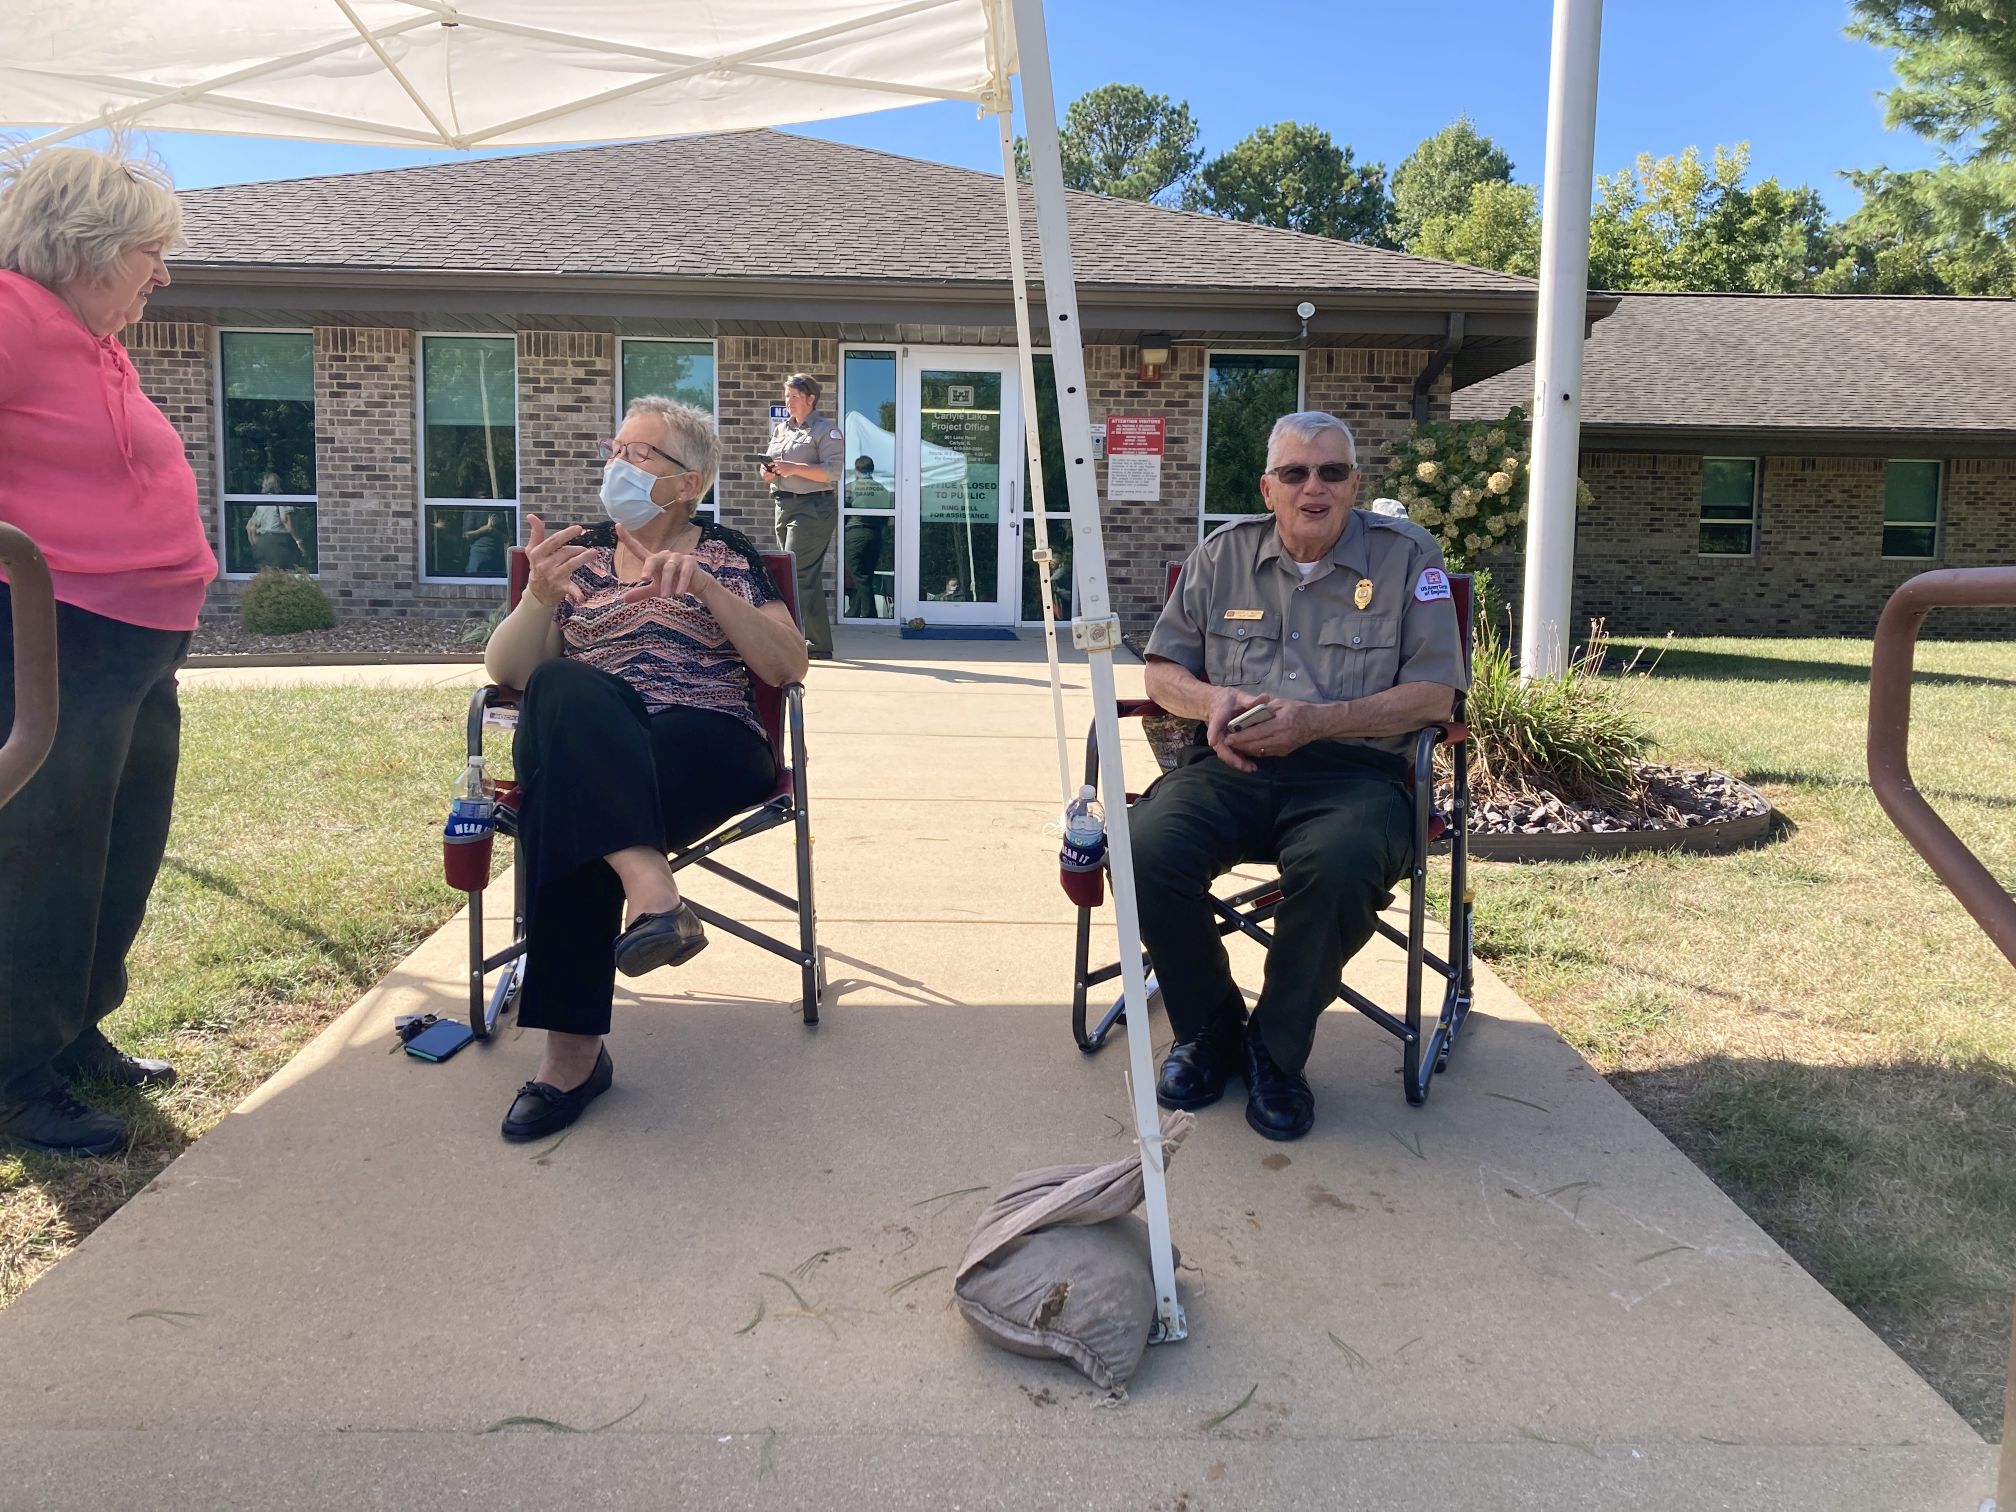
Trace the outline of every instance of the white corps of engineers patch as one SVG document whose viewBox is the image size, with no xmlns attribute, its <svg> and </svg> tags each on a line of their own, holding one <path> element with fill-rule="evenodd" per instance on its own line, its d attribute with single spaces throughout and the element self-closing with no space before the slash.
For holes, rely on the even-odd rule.
<svg viewBox="0 0 2016 1512">
<path fill-rule="evenodd" d="M 1448 601 L 1452 596 L 1451 586 L 1447 575 L 1442 569 L 1431 566 L 1423 569 L 1415 585 L 1414 596 L 1417 602 Z"/>
</svg>

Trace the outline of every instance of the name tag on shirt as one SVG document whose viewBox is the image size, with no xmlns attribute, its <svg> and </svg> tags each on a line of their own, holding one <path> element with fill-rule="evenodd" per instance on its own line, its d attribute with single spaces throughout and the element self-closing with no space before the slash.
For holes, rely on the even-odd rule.
<svg viewBox="0 0 2016 1512">
<path fill-rule="evenodd" d="M 1262 621 L 1265 617 L 1265 611 L 1261 609 L 1229 609 L 1222 614 L 1224 619 L 1230 621 Z"/>
</svg>

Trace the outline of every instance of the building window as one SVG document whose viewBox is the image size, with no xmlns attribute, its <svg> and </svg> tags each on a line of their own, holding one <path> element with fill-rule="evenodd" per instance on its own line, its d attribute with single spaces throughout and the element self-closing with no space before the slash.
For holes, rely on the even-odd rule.
<svg viewBox="0 0 2016 1512">
<path fill-rule="evenodd" d="M 845 442 L 841 565 L 844 620 L 893 622 L 895 612 L 897 359 L 894 350 L 848 349 L 842 356 L 841 414 Z"/>
<path fill-rule="evenodd" d="M 1881 552 L 1885 558 L 1928 559 L 1936 558 L 1942 466 L 1938 461 L 1894 460 L 1887 463 Z"/>
<path fill-rule="evenodd" d="M 423 338 L 421 406 L 424 556 L 424 576 L 430 579 L 504 580 L 508 549 L 518 540 L 517 515 L 515 337 L 428 337 Z"/>
<path fill-rule="evenodd" d="M 1757 521 L 1757 486 L 1758 462 L 1754 459 L 1716 458 L 1703 458 L 1698 550 L 1702 556 L 1748 557 L 1754 553 Z"/>
<path fill-rule="evenodd" d="M 1072 538 L 1067 478 L 1053 360 L 1049 355 L 1037 355 L 1033 361 L 1041 463 L 1050 545 L 1054 555 L 1049 567 L 1056 618 L 1061 623 L 1073 618 Z M 1037 542 L 1032 485 L 1025 475 L 1024 500 L 1022 620 L 1029 623 L 1042 623 L 1042 612 L 1038 568 L 1030 554 Z"/>
<path fill-rule="evenodd" d="M 712 342 L 651 339 L 627 339 L 621 342 L 617 424 L 634 399 L 646 396 L 668 397 L 701 410 L 718 422 L 715 349 Z M 693 512 L 718 522 L 717 481 L 710 478 L 706 491 Z"/>
<path fill-rule="evenodd" d="M 1205 410 L 1206 434 L 1202 516 L 1205 534 L 1225 521 L 1265 512 L 1260 491 L 1260 477 L 1266 466 L 1267 441 L 1276 420 L 1301 408 L 1302 371 L 1300 354 L 1246 354 L 1213 352 L 1207 359 Z"/>
<path fill-rule="evenodd" d="M 219 334 L 223 555 L 226 574 L 247 576 L 267 566 L 315 573 L 319 568 L 312 337 L 308 332 L 225 331 Z"/>
</svg>

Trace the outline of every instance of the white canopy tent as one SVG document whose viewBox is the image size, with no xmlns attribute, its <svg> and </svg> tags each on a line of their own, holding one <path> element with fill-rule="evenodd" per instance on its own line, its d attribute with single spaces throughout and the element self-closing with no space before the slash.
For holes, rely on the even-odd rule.
<svg viewBox="0 0 2016 1512">
<path fill-rule="evenodd" d="M 1020 216 L 1011 149 L 1012 79 L 1020 73 L 1059 423 L 1066 441 L 1091 433 L 1042 0 L 829 0 L 806 14 L 758 0 L 342 0 L 13 0 L 0 24 L 0 125 L 62 124 L 45 142 L 112 125 L 382 145 L 463 148 L 573 144 L 799 123 L 938 100 L 967 101 L 998 120 L 1039 565 L 1062 794 L 1073 790 L 1058 669 Z M 1532 494 L 1522 666 L 1529 675 L 1561 665 L 1569 606 L 1590 168 L 1601 0 L 1555 0 Z M 1121 629 L 1111 603 L 1090 448 L 1065 446 L 1076 596 L 1073 642 L 1088 654 L 1110 837 L 1136 1131 L 1142 1148 L 1161 1341 L 1185 1336 L 1175 1288 L 1112 667 Z"/>
<path fill-rule="evenodd" d="M 0 55 L 0 125 L 59 124 L 43 145 L 109 125 L 395 146 L 479 147 L 561 145 L 797 123 L 938 100 L 966 101 L 999 119 L 1024 400 L 1061 788 L 1070 787 L 1048 568 L 1048 527 L 1037 446 L 1031 332 L 1011 149 L 1012 78 L 1021 73 L 1049 339 L 1063 436 L 1091 434 L 1042 0 L 831 0 L 804 14 L 761 0 L 684 0 L 675 6 L 632 0 L 206 0 L 201 7 L 150 0 L 15 0 L 3 21 L 6 52 Z M 1109 826 L 1114 904 L 1128 1015 L 1131 1092 L 1143 1162 L 1160 1342 L 1186 1335 L 1175 1285 L 1112 664 L 1121 636 L 1109 592 L 1090 447 L 1065 448 L 1076 596 L 1073 642 L 1088 654 Z"/>
</svg>

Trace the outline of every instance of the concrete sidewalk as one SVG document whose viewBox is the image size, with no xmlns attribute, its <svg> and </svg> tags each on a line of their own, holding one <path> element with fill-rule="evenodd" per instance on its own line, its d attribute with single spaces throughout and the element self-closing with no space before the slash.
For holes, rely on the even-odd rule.
<svg viewBox="0 0 2016 1512">
<path fill-rule="evenodd" d="M 1207 1112 L 1171 1168 L 1190 1340 L 1151 1351 L 1126 1403 L 1108 1404 L 1073 1372 L 987 1349 L 949 1307 L 949 1274 L 988 1189 L 1039 1163 L 1114 1158 L 1125 1146 L 1124 1046 L 1083 1058 L 1067 1032 L 1072 917 L 1054 881 L 1055 754 L 1040 644 L 926 644 L 843 632 L 843 661 L 813 669 L 809 707 L 817 882 L 834 995 L 816 1032 L 797 1023 L 795 970 L 732 939 L 618 997 L 615 1088 L 556 1146 L 507 1146 L 495 1127 L 538 1051 L 512 1031 L 439 1067 L 387 1053 L 395 1011 L 462 1012 L 463 924 L 453 922 L 0 1317 L 0 1507 L 1038 1507 L 1974 1508 L 1992 1487 L 1993 1452 L 1488 972 L 1469 1038 L 1424 1109 L 1404 1105 L 1394 1042 L 1349 1012 L 1330 1016 L 1311 1067 L 1319 1124 L 1300 1144 L 1271 1146 L 1245 1128 L 1237 1095 Z M 737 863 L 788 887 L 789 850 L 769 835 Z M 1395 995 L 1390 953 L 1359 973 L 1376 995 Z M 485 1429 L 515 1415 L 605 1432 Z M 1083 666 L 1071 667 L 1073 726 L 1087 714 Z M 694 896 L 732 908 L 726 884 L 699 878 Z"/>
</svg>

